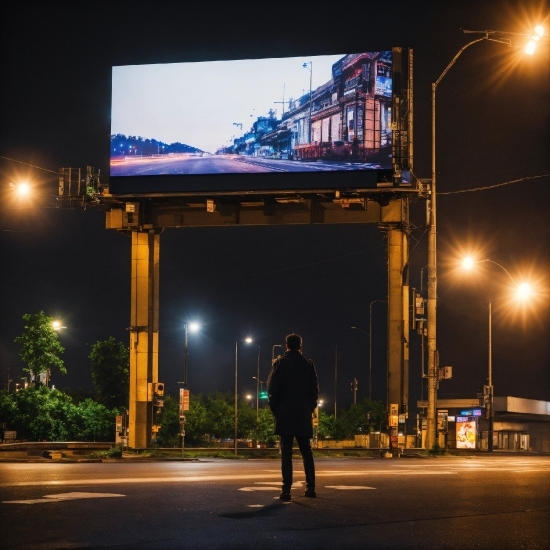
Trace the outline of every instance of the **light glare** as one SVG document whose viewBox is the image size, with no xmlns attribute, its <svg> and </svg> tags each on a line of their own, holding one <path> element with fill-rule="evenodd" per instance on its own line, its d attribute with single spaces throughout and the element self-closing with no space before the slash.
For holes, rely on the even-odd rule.
<svg viewBox="0 0 550 550">
<path fill-rule="evenodd" d="M 193 322 L 189 324 L 189 331 L 192 332 L 196 332 L 200 329 L 200 325 L 198 323 L 194 322 Z"/>
<path fill-rule="evenodd" d="M 534 30 L 535 33 L 540 37 L 542 37 L 544 34 L 544 28 L 541 26 L 543 25 L 537 25 Z"/>
<path fill-rule="evenodd" d="M 22 183 L 17 186 L 17 193 L 21 196 L 25 196 L 29 194 L 30 190 L 30 186 L 26 183 Z"/>
<path fill-rule="evenodd" d="M 246 339 L 245 337 L 245 342 L 249 344 L 253 342 L 253 339 L 251 337 L 247 337 Z"/>
<path fill-rule="evenodd" d="M 472 269 L 474 264 L 474 260 L 470 257 L 465 257 L 462 263 L 462 264 L 464 268 L 468 270 Z"/>
<path fill-rule="evenodd" d="M 529 284 L 527 283 L 523 283 L 518 286 L 517 293 L 518 298 L 523 299 L 527 299 L 531 294 L 531 288 Z"/>
<path fill-rule="evenodd" d="M 535 51 L 536 47 L 536 43 L 534 40 L 530 40 L 527 44 L 525 48 L 525 53 L 527 53 L 529 55 L 533 55 Z"/>
</svg>

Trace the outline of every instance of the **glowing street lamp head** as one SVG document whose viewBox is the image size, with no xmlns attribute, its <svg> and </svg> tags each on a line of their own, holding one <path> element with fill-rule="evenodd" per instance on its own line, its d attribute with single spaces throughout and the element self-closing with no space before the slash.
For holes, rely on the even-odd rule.
<svg viewBox="0 0 550 550">
<path fill-rule="evenodd" d="M 58 331 L 58 330 L 66 328 L 64 325 L 63 327 L 61 321 L 57 320 L 53 320 L 55 321 L 52 321 L 52 326 L 53 330 Z"/>
<path fill-rule="evenodd" d="M 474 261 L 471 257 L 465 257 L 462 263 L 463 268 L 468 270 L 472 269 L 475 262 Z"/>
<path fill-rule="evenodd" d="M 197 322 L 193 322 L 188 325 L 189 332 L 197 332 L 199 329 L 200 331 L 200 326 Z"/>
<path fill-rule="evenodd" d="M 524 300 L 530 297 L 532 292 L 531 289 L 530 285 L 527 283 L 522 283 L 518 286 L 517 291 L 517 297 L 522 300 Z"/>
<path fill-rule="evenodd" d="M 245 337 L 245 342 L 249 344 L 253 342 L 253 339 L 251 337 L 247 337 L 246 339 Z"/>
<path fill-rule="evenodd" d="M 533 33 L 524 50 L 528 55 L 533 55 L 536 49 L 536 46 L 539 40 L 543 37 L 544 33 L 544 29 L 541 25 L 537 25 L 535 28 Z"/>
</svg>

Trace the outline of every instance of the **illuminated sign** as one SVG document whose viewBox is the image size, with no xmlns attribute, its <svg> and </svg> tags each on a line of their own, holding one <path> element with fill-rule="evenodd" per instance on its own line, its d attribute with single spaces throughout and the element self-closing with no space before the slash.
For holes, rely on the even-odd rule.
<svg viewBox="0 0 550 550">
<path fill-rule="evenodd" d="M 393 157 L 395 116 L 393 112 L 394 58 L 392 50 L 317 56 L 121 66 L 113 66 L 110 153 L 110 192 L 161 192 L 166 190 L 188 192 L 285 189 L 318 187 L 350 185 L 349 173 L 363 174 L 356 182 L 364 187 L 377 187 L 377 173 L 384 173 L 383 182 L 391 180 L 396 163 Z M 398 165 L 404 183 L 410 183 L 410 170 Z M 322 181 L 319 175 L 343 173 L 336 185 L 333 176 Z M 398 149 L 403 150 L 405 131 L 399 138 Z M 297 174 L 294 180 L 288 180 L 288 174 Z"/>
<path fill-rule="evenodd" d="M 467 417 L 457 416 L 456 419 L 456 449 L 476 449 L 476 444 L 477 433 L 476 426 L 476 421 Z"/>
</svg>

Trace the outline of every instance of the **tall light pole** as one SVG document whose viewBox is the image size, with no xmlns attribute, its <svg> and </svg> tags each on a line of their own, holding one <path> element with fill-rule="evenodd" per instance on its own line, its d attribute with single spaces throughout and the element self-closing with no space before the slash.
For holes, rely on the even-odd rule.
<svg viewBox="0 0 550 550">
<path fill-rule="evenodd" d="M 247 337 L 245 340 L 246 343 L 255 345 L 258 347 L 257 366 L 256 389 L 256 421 L 258 424 L 259 414 L 259 394 L 260 372 L 260 345 L 254 343 L 252 337 Z"/>
<path fill-rule="evenodd" d="M 188 332 L 196 332 L 200 329 L 199 323 L 193 322 L 188 324 L 186 322 L 184 325 L 184 359 L 183 380 L 182 385 L 183 383 L 184 389 L 187 385 L 188 358 Z"/>
<path fill-rule="evenodd" d="M 484 392 L 488 400 L 488 418 L 489 422 L 488 433 L 488 452 L 493 452 L 494 448 L 493 440 L 494 428 L 494 411 L 493 407 L 494 403 L 493 371 L 492 356 L 492 303 L 488 302 L 488 360 L 487 393 Z M 463 267 L 468 270 L 472 269 L 474 265 L 487 262 L 495 265 L 504 271 L 516 287 L 518 297 L 523 299 L 529 296 L 530 292 L 530 286 L 526 283 L 518 284 L 511 275 L 506 268 L 497 262 L 487 259 L 476 261 L 467 256 L 462 263 Z"/>
<path fill-rule="evenodd" d="M 312 105 L 312 61 L 308 61 L 310 62 L 304 62 L 302 66 L 310 71 L 310 75 L 309 98 L 309 126 L 308 139 L 308 143 L 311 143 L 312 141 L 311 131 L 312 127 L 311 121 Z M 309 68 L 308 66 L 309 63 Z"/>
<path fill-rule="evenodd" d="M 359 330 L 369 337 L 369 396 L 369 400 L 372 400 L 372 308 L 375 303 L 387 303 L 387 300 L 376 299 L 378 300 L 371 301 L 369 307 L 369 333 L 365 330 L 358 327 L 352 326 L 351 329 Z"/>
<path fill-rule="evenodd" d="M 428 237 L 428 270 L 427 329 L 428 379 L 428 399 L 426 444 L 428 449 L 432 448 L 436 441 L 436 408 L 437 372 L 436 319 L 437 297 L 437 273 L 436 240 L 437 231 L 436 220 L 436 93 L 438 85 L 463 52 L 471 45 L 486 40 L 510 45 L 511 40 L 494 38 L 492 36 L 506 34 L 495 31 L 479 31 L 483 36 L 468 43 L 460 49 L 436 81 L 431 85 L 431 113 L 432 117 L 431 140 L 431 180 L 427 212 L 428 216 L 427 224 L 429 228 Z M 477 31 L 464 31 L 468 32 L 479 32 Z"/>
<path fill-rule="evenodd" d="M 238 412 L 238 407 L 237 409 L 238 401 L 238 393 L 237 395 L 238 387 L 238 382 L 237 384 L 238 376 L 238 339 L 235 343 L 235 364 L 234 387 L 234 452 L 236 456 L 238 454 L 237 447 L 237 434 Z"/>
</svg>

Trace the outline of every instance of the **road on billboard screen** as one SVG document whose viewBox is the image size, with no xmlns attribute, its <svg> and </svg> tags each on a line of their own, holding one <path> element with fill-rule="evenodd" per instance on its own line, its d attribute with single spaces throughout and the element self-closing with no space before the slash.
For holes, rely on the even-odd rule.
<svg viewBox="0 0 550 550">
<path fill-rule="evenodd" d="M 336 171 L 381 169 L 381 163 L 370 163 L 348 162 L 334 163 L 318 161 L 304 162 L 297 163 L 289 160 L 277 160 L 262 158 L 251 158 L 238 155 L 210 155 L 205 153 L 198 156 L 194 154 L 178 154 L 164 158 L 150 159 L 138 157 L 134 158 L 130 157 L 121 161 L 111 161 L 111 176 L 123 175 L 127 176 L 154 175 L 165 175 L 234 173 L 296 172 Z"/>
</svg>

